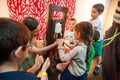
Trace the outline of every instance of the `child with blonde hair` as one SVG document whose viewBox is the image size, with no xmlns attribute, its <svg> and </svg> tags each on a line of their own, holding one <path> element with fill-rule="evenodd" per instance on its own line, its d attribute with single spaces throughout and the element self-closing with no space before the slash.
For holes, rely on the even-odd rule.
<svg viewBox="0 0 120 80">
<path fill-rule="evenodd" d="M 64 43 L 66 53 L 68 53 L 72 47 L 73 46 L 75 45 L 75 41 L 74 32 L 74 28 L 76 24 L 77 23 L 75 18 L 70 18 L 68 21 L 68 30 L 65 30 L 64 37 L 64 41 L 65 45 Z"/>
</svg>

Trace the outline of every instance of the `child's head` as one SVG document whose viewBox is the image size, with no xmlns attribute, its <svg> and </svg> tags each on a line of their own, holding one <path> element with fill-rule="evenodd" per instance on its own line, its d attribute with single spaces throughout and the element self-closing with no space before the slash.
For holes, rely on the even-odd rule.
<svg viewBox="0 0 120 80">
<path fill-rule="evenodd" d="M 93 41 L 95 42 L 99 40 L 100 36 L 100 34 L 98 30 L 95 30 L 93 36 Z"/>
<path fill-rule="evenodd" d="M 89 49 L 92 42 L 93 35 L 94 31 L 92 24 L 86 21 L 83 21 L 79 23 L 75 26 L 75 34 L 74 32 L 76 40 L 79 40 L 79 42 L 82 42 L 87 45 L 87 56 L 85 62 L 87 62 L 88 58 Z"/>
<path fill-rule="evenodd" d="M 15 55 L 15 51 L 21 46 L 24 46 L 28 44 L 30 37 L 30 33 L 28 29 L 22 24 L 14 20 L 7 18 L 0 18 L 0 52 L 1 50 L 0 57 L 0 64 L 4 63 L 11 60 L 11 58 L 12 60 L 11 55 Z M 21 51 L 24 53 L 28 51 L 28 47 L 27 50 L 25 47 L 23 51 L 22 49 L 24 48 L 21 48 Z"/>
<path fill-rule="evenodd" d="M 73 31 L 74 27 L 76 24 L 76 19 L 75 18 L 71 18 L 70 20 L 69 18 L 68 24 L 69 30 L 72 31 Z"/>
<path fill-rule="evenodd" d="M 76 40 L 78 40 L 83 41 L 86 45 L 90 45 L 92 40 L 93 34 L 93 29 L 92 24 L 86 21 L 82 21 L 84 22 L 81 22 L 77 24 L 76 25 L 74 29 L 75 29 L 75 36 Z"/>
<path fill-rule="evenodd" d="M 26 25 L 31 32 L 32 32 L 32 36 L 34 36 L 38 35 L 38 22 L 35 18 L 31 17 L 25 17 L 22 22 L 22 24 Z"/>
<path fill-rule="evenodd" d="M 104 5 L 100 3 L 96 4 L 92 6 L 91 15 L 92 19 L 94 19 L 98 18 L 98 16 L 102 14 L 104 10 Z"/>
</svg>

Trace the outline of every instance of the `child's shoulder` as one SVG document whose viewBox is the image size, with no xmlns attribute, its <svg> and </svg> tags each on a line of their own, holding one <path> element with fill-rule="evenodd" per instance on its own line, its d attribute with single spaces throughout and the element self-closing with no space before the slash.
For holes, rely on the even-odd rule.
<svg viewBox="0 0 120 80">
<path fill-rule="evenodd" d="M 101 19 L 99 17 L 95 19 L 91 19 L 90 22 L 101 22 Z"/>
<path fill-rule="evenodd" d="M 86 50 L 87 46 L 88 45 L 82 44 L 75 46 L 74 49 L 79 50 L 81 49 L 81 51 L 84 47 Z"/>
<path fill-rule="evenodd" d="M 98 17 L 97 19 L 94 19 L 89 22 L 93 25 L 93 26 L 98 27 L 101 25 L 101 21 Z"/>
</svg>

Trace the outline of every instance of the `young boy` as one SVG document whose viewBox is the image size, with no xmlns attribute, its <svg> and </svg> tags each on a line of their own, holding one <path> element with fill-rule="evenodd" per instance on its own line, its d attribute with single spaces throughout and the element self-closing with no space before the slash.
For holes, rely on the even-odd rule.
<svg viewBox="0 0 120 80">
<path fill-rule="evenodd" d="M 56 46 L 56 43 L 54 43 L 50 45 L 42 48 L 37 48 L 33 45 L 31 46 L 33 46 L 32 49 L 31 48 L 29 52 L 32 54 L 29 54 L 25 60 L 21 63 L 20 62 L 19 69 L 19 70 L 24 71 L 26 71 L 34 73 L 39 69 L 41 65 L 39 64 L 40 60 L 40 56 L 38 54 L 40 54 L 51 49 Z M 38 26 L 38 22 L 35 18 L 31 17 L 26 17 L 22 20 L 22 24 L 23 24 L 28 28 L 31 33 L 30 42 L 32 44 L 35 44 L 31 41 L 33 41 L 34 37 L 38 35 L 38 28 L 39 30 Z M 37 57 L 36 55 L 37 54 Z"/>
<path fill-rule="evenodd" d="M 68 53 L 69 52 L 73 45 L 74 48 L 75 39 L 74 34 L 74 27 L 76 24 L 76 19 L 74 18 L 72 18 L 68 20 L 68 30 L 66 30 L 64 34 L 64 38 L 65 42 L 64 40 L 65 45 L 65 49 L 66 47 L 65 52 Z"/>
<path fill-rule="evenodd" d="M 18 71 L 18 64 L 21 62 L 27 57 L 29 49 L 31 49 L 30 42 L 29 44 L 30 37 L 29 30 L 22 24 L 14 20 L 7 18 L 0 18 L 0 52 L 1 50 L 0 55 L 0 80 L 38 80 L 38 79 L 35 74 L 30 73 L 21 71 Z M 39 76 L 41 76 L 41 79 L 44 80 L 49 80 L 47 79 L 47 75 L 46 71 L 50 64 L 50 62 L 48 58 L 47 60 L 42 68 L 42 72 L 40 72 Z M 44 71 L 45 75 L 43 76 L 42 74 Z M 38 63 L 41 64 L 43 63 Z"/>
<path fill-rule="evenodd" d="M 92 19 L 90 21 L 93 26 L 95 26 L 98 31 L 99 31 L 100 35 L 100 39 L 96 42 L 93 44 L 93 45 L 95 49 L 95 55 L 97 56 L 98 62 L 93 73 L 96 75 L 100 72 L 100 65 L 102 58 L 101 59 L 102 54 L 102 50 L 103 40 L 102 28 L 101 19 L 100 21 L 99 16 L 103 13 L 104 9 L 104 5 L 100 3 L 98 4 L 93 5 L 92 9 L 91 14 Z"/>
<path fill-rule="evenodd" d="M 65 53 L 69 53 L 70 49 L 74 48 L 76 45 L 74 42 L 75 41 L 74 32 L 74 28 L 76 24 L 76 19 L 74 18 L 72 18 L 68 20 L 68 30 L 65 31 L 64 36 L 64 44 L 65 50 L 64 48 Z M 56 68 L 61 71 L 63 71 L 69 62 L 70 61 L 67 62 L 63 63 L 65 62 L 59 63 L 57 64 Z"/>
</svg>

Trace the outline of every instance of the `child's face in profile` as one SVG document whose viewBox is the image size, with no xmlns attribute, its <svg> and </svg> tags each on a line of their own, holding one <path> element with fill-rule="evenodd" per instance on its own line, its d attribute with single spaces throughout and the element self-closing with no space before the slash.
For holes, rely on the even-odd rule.
<svg viewBox="0 0 120 80">
<path fill-rule="evenodd" d="M 80 33 L 79 33 L 75 31 L 74 30 L 74 35 L 76 40 L 79 40 L 80 38 Z"/>
<path fill-rule="evenodd" d="M 70 32 L 71 31 L 73 31 L 74 27 L 76 24 L 76 23 L 77 22 L 73 21 L 70 20 L 68 24 Z"/>
<path fill-rule="evenodd" d="M 99 14 L 100 15 L 96 8 L 93 7 L 91 11 L 91 15 L 92 19 L 94 19 L 98 18 Z"/>
</svg>

